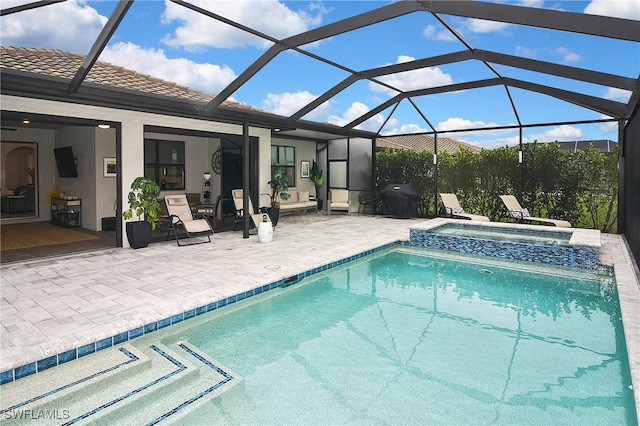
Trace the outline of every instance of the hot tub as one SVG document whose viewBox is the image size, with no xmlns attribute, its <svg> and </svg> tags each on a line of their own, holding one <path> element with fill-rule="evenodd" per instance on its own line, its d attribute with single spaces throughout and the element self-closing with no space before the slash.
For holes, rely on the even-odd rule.
<svg viewBox="0 0 640 426">
<path fill-rule="evenodd" d="M 483 222 L 438 218 L 415 225 L 411 227 L 409 245 L 509 259 L 522 260 L 595 270 L 599 269 L 598 261 L 600 242 L 600 231 L 574 228 L 560 228 L 544 226 L 491 222 Z"/>
</svg>

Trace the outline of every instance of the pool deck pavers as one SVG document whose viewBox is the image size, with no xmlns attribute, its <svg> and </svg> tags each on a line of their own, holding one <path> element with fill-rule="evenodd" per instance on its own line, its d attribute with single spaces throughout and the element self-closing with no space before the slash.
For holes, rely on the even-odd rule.
<svg viewBox="0 0 640 426">
<path fill-rule="evenodd" d="M 0 371 L 5 371 L 175 315 L 338 260 L 409 237 L 409 228 L 425 219 L 398 219 L 375 216 L 327 216 L 319 213 L 283 217 L 275 230 L 272 243 L 260 243 L 256 234 L 245 240 L 240 231 L 215 234 L 212 243 L 178 248 L 174 241 L 155 243 L 144 249 L 117 248 L 31 261 L 3 264 L 0 268 L 1 279 L 0 332 Z M 624 239 L 617 234 L 601 234 L 600 264 L 614 266 L 621 305 L 637 405 L 640 406 L 640 289 L 637 274 Z"/>
</svg>

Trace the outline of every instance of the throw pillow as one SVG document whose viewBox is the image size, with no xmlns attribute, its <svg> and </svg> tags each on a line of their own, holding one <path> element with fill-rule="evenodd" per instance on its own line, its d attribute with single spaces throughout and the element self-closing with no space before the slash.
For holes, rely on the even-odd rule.
<svg viewBox="0 0 640 426">
<path fill-rule="evenodd" d="M 309 200 L 309 191 L 298 191 L 298 195 L 300 203 L 301 202 L 308 202 Z"/>
</svg>

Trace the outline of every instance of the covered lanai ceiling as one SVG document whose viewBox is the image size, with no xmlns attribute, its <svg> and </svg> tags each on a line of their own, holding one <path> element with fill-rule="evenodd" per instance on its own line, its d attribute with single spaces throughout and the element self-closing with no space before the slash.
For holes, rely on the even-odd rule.
<svg viewBox="0 0 640 426">
<path fill-rule="evenodd" d="M 597 139 L 618 139 L 615 124 L 628 118 L 638 103 L 640 86 L 640 4 L 636 1 L 585 2 L 573 1 L 502 3 L 474 1 L 330 1 L 319 3 L 261 1 L 237 2 L 168 0 L 164 3 L 137 1 L 79 3 L 53 0 L 30 3 L 2 1 L 2 44 L 7 47 L 29 39 L 32 47 L 72 51 L 85 56 L 72 79 L 34 82 L 32 73 L 2 68 L 2 93 L 149 109 L 225 121 L 244 119 L 259 125 L 280 129 L 281 133 L 312 137 L 383 135 L 456 131 L 447 135 L 461 139 L 476 135 L 474 143 L 515 141 L 504 134 L 518 135 L 519 128 L 534 129 L 525 140 L 561 129 L 599 128 Z M 156 99 L 155 105 L 135 100 L 135 96 L 106 96 L 86 81 L 98 59 L 212 93 L 211 99 L 174 102 Z M 67 14 L 71 23 L 78 8 L 101 17 L 101 28 L 88 43 L 71 46 L 64 38 L 40 33 L 42 38 L 22 36 L 16 22 L 36 22 Z M 182 73 L 145 69 L 144 59 L 131 58 L 154 43 L 164 43 L 167 66 L 178 65 L 188 51 L 198 51 L 197 59 L 189 60 Z M 146 29 L 165 24 L 163 40 L 151 40 L 155 33 Z M 189 46 L 179 43 L 189 31 L 194 42 Z M 616 8 L 612 4 L 625 5 L 615 13 L 624 17 L 603 16 Z M 245 104 L 251 108 L 229 108 L 229 101 Z M 163 8 L 161 17 L 151 11 L 150 4 Z M 228 34 L 226 47 L 220 42 L 220 33 Z M 580 129 L 572 137 L 580 140 Z M 200 70 L 197 78 L 188 73 Z"/>
</svg>

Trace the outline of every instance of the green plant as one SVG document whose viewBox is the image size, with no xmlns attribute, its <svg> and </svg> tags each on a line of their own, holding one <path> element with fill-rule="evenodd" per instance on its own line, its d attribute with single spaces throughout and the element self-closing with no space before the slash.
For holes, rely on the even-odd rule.
<svg viewBox="0 0 640 426">
<path fill-rule="evenodd" d="M 323 170 L 319 168 L 317 162 L 313 159 L 311 168 L 309 174 L 310 180 L 313 182 L 316 189 L 316 198 L 318 194 L 318 189 L 321 188 L 324 182 L 323 177 Z"/>
<path fill-rule="evenodd" d="M 136 177 L 131 185 L 131 190 L 128 195 L 129 209 L 123 212 L 123 218 L 127 220 L 132 218 L 134 211 L 137 217 L 143 216 L 145 220 L 151 223 L 152 229 L 155 229 L 158 219 L 158 214 L 160 210 L 160 205 L 158 201 L 158 197 L 160 192 L 160 187 L 152 180 L 142 177 Z"/>
<path fill-rule="evenodd" d="M 271 200 L 271 207 L 275 208 L 279 207 L 278 195 L 281 199 L 286 200 L 290 197 L 290 193 L 282 192 L 288 190 L 288 177 L 285 172 L 285 169 L 277 163 L 272 164 L 272 179 L 268 182 L 270 186 L 272 191 L 270 196 Z"/>
</svg>

